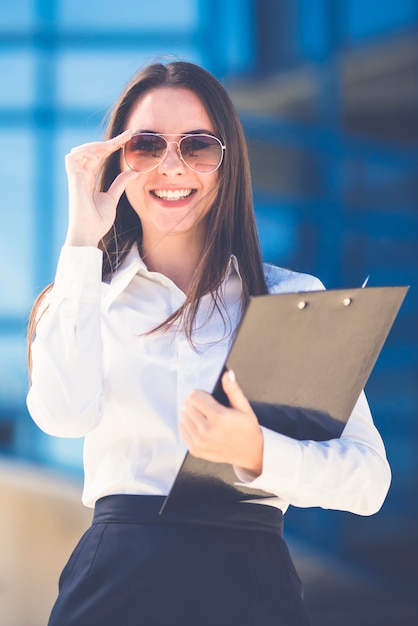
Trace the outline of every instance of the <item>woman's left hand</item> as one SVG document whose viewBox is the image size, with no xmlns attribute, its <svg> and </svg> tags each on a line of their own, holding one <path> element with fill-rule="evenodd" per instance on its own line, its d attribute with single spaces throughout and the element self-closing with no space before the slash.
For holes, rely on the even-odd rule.
<svg viewBox="0 0 418 626">
<path fill-rule="evenodd" d="M 191 454 L 196 457 L 210 461 L 228 463 L 251 472 L 257 476 L 261 474 L 262 468 L 263 446 L 263 435 L 256 416 L 250 404 L 236 381 L 233 372 L 224 372 L 222 379 L 222 386 L 231 406 L 226 407 L 219 403 L 208 393 L 198 390 L 192 391 L 185 401 L 181 416 L 180 431 Z"/>
</svg>

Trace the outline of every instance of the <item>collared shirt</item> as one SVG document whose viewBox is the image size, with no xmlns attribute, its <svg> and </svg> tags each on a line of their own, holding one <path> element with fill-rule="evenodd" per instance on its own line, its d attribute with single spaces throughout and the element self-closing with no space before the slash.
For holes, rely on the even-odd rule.
<svg viewBox="0 0 418 626">
<path fill-rule="evenodd" d="M 192 346 L 178 322 L 165 332 L 149 333 L 182 305 L 187 297 L 171 280 L 161 274 L 148 271 L 135 245 L 109 284 L 101 281 L 102 253 L 97 248 L 67 246 L 62 248 L 53 289 L 44 300 L 32 349 L 33 371 L 27 402 L 30 414 L 39 427 L 48 434 L 61 437 L 84 437 L 84 504 L 92 507 L 98 498 L 111 494 L 167 494 L 187 451 L 178 429 L 182 405 L 189 392 L 197 388 L 211 392 L 228 353 L 241 313 L 241 283 L 237 260 L 232 256 L 226 277 L 220 289 L 219 307 L 214 307 L 210 295 L 203 298 L 196 320 Z M 380 508 L 390 484 L 390 471 L 382 441 L 373 423 L 366 399 L 362 393 L 340 439 L 323 442 L 297 441 L 263 427 L 264 445 L 263 472 L 257 478 L 236 468 L 237 482 L 273 493 L 278 497 L 268 499 L 268 504 L 286 510 L 289 504 L 347 510 L 361 514 L 372 514 Z M 315 277 L 265 265 L 266 283 L 271 293 L 306 291 L 324 288 Z"/>
</svg>

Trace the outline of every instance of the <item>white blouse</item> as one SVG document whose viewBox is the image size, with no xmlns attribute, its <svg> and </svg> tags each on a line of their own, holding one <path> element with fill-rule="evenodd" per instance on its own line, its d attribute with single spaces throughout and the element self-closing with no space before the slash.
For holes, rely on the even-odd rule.
<svg viewBox="0 0 418 626">
<path fill-rule="evenodd" d="M 177 427 L 182 405 L 189 392 L 197 387 L 211 393 L 230 347 L 233 333 L 241 315 L 241 283 L 237 261 L 233 256 L 221 290 L 222 310 L 213 309 L 210 296 L 204 298 L 196 321 L 192 347 L 178 323 L 164 333 L 146 334 L 181 306 L 186 296 L 168 277 L 148 271 L 135 246 L 109 284 L 101 281 L 102 253 L 97 248 L 65 246 L 61 252 L 53 289 L 45 298 L 39 314 L 36 335 L 32 348 L 33 372 L 27 403 L 30 414 L 39 427 L 50 435 L 62 437 L 84 437 L 84 504 L 93 508 L 97 498 L 112 494 L 146 494 L 167 495 L 187 450 Z M 263 428 L 264 444 L 263 472 L 257 479 L 238 471 L 236 480 L 277 495 L 267 503 L 285 511 L 290 504 L 301 507 L 315 506 L 345 510 L 364 515 L 372 514 L 380 508 L 388 491 L 391 475 L 383 443 L 374 425 L 366 399 L 362 393 L 340 439 L 323 442 L 298 441 Z M 266 281 L 271 293 L 317 290 L 324 287 L 315 277 L 265 265 Z"/>
</svg>

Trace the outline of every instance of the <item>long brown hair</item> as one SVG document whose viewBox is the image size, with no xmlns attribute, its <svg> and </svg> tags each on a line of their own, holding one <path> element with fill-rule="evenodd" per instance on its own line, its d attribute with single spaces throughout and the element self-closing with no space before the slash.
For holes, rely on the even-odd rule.
<svg viewBox="0 0 418 626">
<path fill-rule="evenodd" d="M 216 292 L 223 279 L 232 253 L 238 258 L 243 288 L 243 306 L 247 303 L 250 295 L 258 295 L 267 293 L 253 208 L 250 169 L 246 144 L 241 124 L 233 104 L 224 87 L 209 72 L 198 66 L 187 62 L 177 61 L 166 65 L 159 63 L 149 65 L 136 74 L 127 85 L 110 113 L 105 136 L 109 139 L 116 136 L 125 130 L 128 117 L 139 98 L 152 89 L 165 86 L 186 88 L 194 92 L 201 100 L 214 126 L 215 133 L 226 146 L 226 155 L 219 171 L 219 186 L 213 206 L 208 215 L 206 238 L 202 255 L 184 305 L 162 324 L 158 329 L 162 331 L 183 315 L 185 330 L 190 340 L 193 325 L 202 295 L 211 293 L 216 307 L 217 299 Z M 103 269 L 103 278 L 109 280 L 134 244 L 141 245 L 142 233 L 140 220 L 124 192 L 117 206 L 116 218 L 112 227 L 98 245 L 104 252 Z M 110 156 L 104 164 L 98 185 L 102 191 L 107 190 L 120 171 L 120 155 L 119 151 Z M 41 298 L 36 300 L 31 316 L 29 327 L 29 343 L 33 339 L 35 314 Z"/>
</svg>

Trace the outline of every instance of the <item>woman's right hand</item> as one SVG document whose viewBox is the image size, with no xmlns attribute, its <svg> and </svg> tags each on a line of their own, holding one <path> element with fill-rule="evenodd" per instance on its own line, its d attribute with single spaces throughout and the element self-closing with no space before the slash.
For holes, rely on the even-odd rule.
<svg viewBox="0 0 418 626">
<path fill-rule="evenodd" d="M 118 150 L 131 138 L 132 132 L 129 129 L 116 137 L 106 141 L 88 143 L 72 149 L 65 159 L 68 179 L 69 199 L 69 220 L 66 241 L 66 245 L 81 246 L 97 246 L 102 237 L 109 231 L 115 221 L 117 204 L 129 181 L 136 177 L 139 173 L 129 170 L 123 171 L 115 179 L 107 191 L 103 193 L 97 189 L 97 177 L 105 159 Z"/>
</svg>

